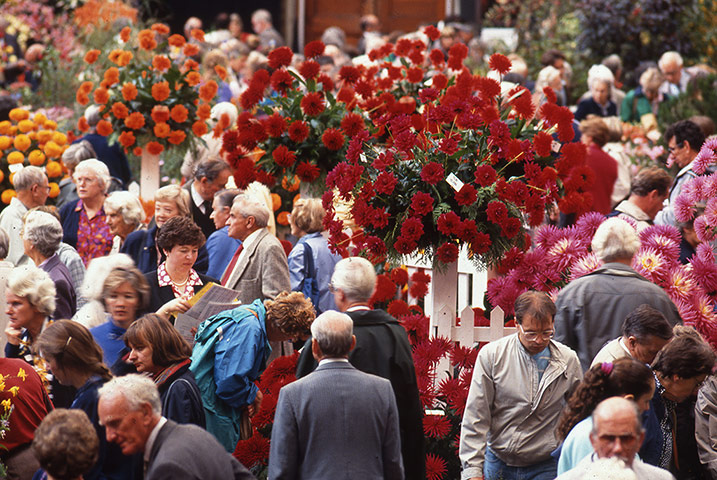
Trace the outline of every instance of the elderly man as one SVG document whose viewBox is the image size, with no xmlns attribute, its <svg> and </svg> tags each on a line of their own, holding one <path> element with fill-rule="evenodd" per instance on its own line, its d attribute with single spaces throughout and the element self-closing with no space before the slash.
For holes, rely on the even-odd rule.
<svg viewBox="0 0 717 480">
<path fill-rule="evenodd" d="M 407 479 L 425 479 L 425 460 L 423 448 L 422 409 L 419 397 L 415 369 L 407 334 L 397 320 L 382 310 L 370 308 L 368 302 L 372 295 L 376 285 L 376 274 L 373 266 L 368 260 L 358 257 L 350 257 L 340 261 L 336 264 L 330 285 L 337 307 L 353 320 L 356 339 L 356 346 L 349 356 L 349 362 L 358 370 L 385 378 L 391 382 L 397 403 L 401 433 L 401 445 Z M 298 361 L 297 378 L 305 377 L 317 367 L 311 352 L 310 343 L 307 342 Z"/>
<path fill-rule="evenodd" d="M 634 228 L 624 220 L 617 218 L 609 218 L 598 227 L 592 242 L 592 251 L 605 264 L 596 270 L 569 283 L 558 295 L 556 303 L 555 338 L 576 351 L 580 360 L 583 370 L 587 370 L 595 356 L 605 343 L 619 336 L 622 323 L 626 317 L 640 305 L 647 304 L 663 313 L 671 327 L 681 322 L 677 308 L 661 288 L 643 277 L 630 267 L 632 259 L 639 249 L 640 241 Z"/>
<path fill-rule="evenodd" d="M 637 480 L 674 480 L 673 475 L 668 471 L 652 465 L 645 463 L 636 455 L 642 445 L 645 435 L 639 416 L 638 408 L 634 402 L 621 397 L 611 397 L 601 402 L 595 409 L 592 415 L 593 421 L 593 428 L 590 434 L 590 440 L 594 449 L 594 453 L 584 459 L 573 469 L 556 478 L 563 480 L 576 480 L 586 478 L 597 478 L 586 476 L 586 472 L 597 459 L 618 458 L 624 462 L 626 466 L 633 471 Z"/>
<path fill-rule="evenodd" d="M 143 454 L 146 480 L 157 480 L 161 479 L 186 480 L 200 478 L 210 480 L 242 479 L 246 480 L 255 478 L 237 460 L 227 453 L 212 435 L 205 430 L 191 424 L 180 425 L 162 416 L 160 397 L 155 383 L 147 377 L 131 374 L 115 378 L 104 385 L 99 391 L 98 415 L 100 424 L 105 427 L 107 441 L 118 444 L 124 455 Z"/>
<path fill-rule="evenodd" d="M 668 196 L 672 178 L 665 170 L 659 167 L 649 167 L 641 170 L 636 177 L 632 180 L 628 199 L 621 201 L 607 217 L 622 215 L 630 217 L 636 221 L 638 232 L 650 226 L 658 212 L 663 208 L 663 204 Z"/>
<path fill-rule="evenodd" d="M 689 120 L 679 121 L 667 128 L 663 138 L 667 140 L 668 149 L 670 156 L 680 169 L 675 178 L 669 193 L 669 204 L 660 211 L 655 218 L 655 224 L 678 226 L 673 207 L 685 183 L 698 175 L 693 169 L 694 161 L 702 146 L 705 139 L 701 129 L 693 122 Z M 707 173 L 714 171 L 712 166 Z"/>
<path fill-rule="evenodd" d="M 353 322 L 348 315 L 329 310 L 311 324 L 311 352 L 320 365 L 312 374 L 282 388 L 280 392 L 273 425 L 269 469 L 269 478 L 276 479 L 313 478 L 363 478 L 404 479 L 404 474 L 401 457 L 398 415 L 395 399 L 390 382 L 385 379 L 359 371 L 348 362 L 349 351 L 356 345 L 356 337 L 352 335 Z"/>
<path fill-rule="evenodd" d="M 274 299 L 280 292 L 291 290 L 287 258 L 285 252 L 278 239 L 268 231 L 267 226 L 271 213 L 266 205 L 260 200 L 250 195 L 242 194 L 235 197 L 229 216 L 229 236 L 242 242 L 232 258 L 222 276 L 221 284 L 239 292 L 238 299 L 245 305 L 257 299 Z"/>
<path fill-rule="evenodd" d="M 514 308 L 518 333 L 490 343 L 480 350 L 474 370 L 462 423 L 459 454 L 463 470 L 461 479 L 511 480 L 524 479 L 547 480 L 555 478 L 557 470 L 557 460 L 550 455 L 559 443 L 555 435 L 558 419 L 568 395 L 581 378 L 580 364 L 574 352 L 560 343 L 553 341 L 555 306 L 548 296 L 541 292 L 529 291 L 519 295 Z"/>
<path fill-rule="evenodd" d="M 263 9 L 258 9 L 252 14 L 251 21 L 254 32 L 258 35 L 260 44 L 258 50 L 262 53 L 267 54 L 274 49 L 286 45 L 284 38 L 282 36 L 273 26 L 271 13 L 267 10 Z"/>
<path fill-rule="evenodd" d="M 622 327 L 622 336 L 607 343 L 598 353 L 593 360 L 591 367 L 599 363 L 610 362 L 623 357 L 631 357 L 646 364 L 651 364 L 657 354 L 673 337 L 672 328 L 662 313 L 648 305 L 644 304 L 637 308 L 627 316 Z"/>
<path fill-rule="evenodd" d="M 683 68 L 683 60 L 680 54 L 675 51 L 668 51 L 663 54 L 659 60 L 658 65 L 661 72 L 665 78 L 665 82 L 660 87 L 659 92 L 671 97 L 675 97 L 686 92 L 687 86 L 691 78 L 690 74 Z"/>
<path fill-rule="evenodd" d="M 230 165 L 220 158 L 210 158 L 200 162 L 196 167 L 194 174 L 194 179 L 184 187 L 190 193 L 191 201 L 191 212 L 194 222 L 201 228 L 203 233 L 207 238 L 217 230 L 211 216 L 213 211 L 212 206 L 215 194 L 224 188 L 231 174 Z"/>
<path fill-rule="evenodd" d="M 10 240 L 9 249 L 6 260 L 17 266 L 30 263 L 30 259 L 25 254 L 22 239 L 20 234 L 23 226 L 23 216 L 31 209 L 45 204 L 50 189 L 47 177 L 41 168 L 33 166 L 27 166 L 16 172 L 13 177 L 13 185 L 17 195 L 11 199 L 10 203 L 0 214 L 0 226 L 8 233 Z"/>
</svg>

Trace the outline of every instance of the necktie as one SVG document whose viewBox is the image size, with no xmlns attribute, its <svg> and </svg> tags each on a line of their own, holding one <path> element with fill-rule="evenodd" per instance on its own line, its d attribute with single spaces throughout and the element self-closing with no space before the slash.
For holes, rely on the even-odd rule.
<svg viewBox="0 0 717 480">
<path fill-rule="evenodd" d="M 226 283 L 231 275 L 236 265 L 238 259 L 243 248 L 243 244 L 238 247 L 233 256 L 223 275 L 221 279 L 221 285 L 226 287 Z"/>
<path fill-rule="evenodd" d="M 201 204 L 204 215 L 207 216 L 210 214 L 211 214 L 211 208 L 212 202 L 208 201 L 205 201 Z"/>
</svg>

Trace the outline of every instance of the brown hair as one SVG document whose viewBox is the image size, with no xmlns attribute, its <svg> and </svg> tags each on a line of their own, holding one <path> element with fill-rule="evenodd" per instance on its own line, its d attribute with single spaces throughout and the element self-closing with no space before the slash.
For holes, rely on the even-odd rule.
<svg viewBox="0 0 717 480">
<path fill-rule="evenodd" d="M 108 368 L 103 362 L 103 352 L 101 348 L 96 342 L 88 329 L 79 323 L 69 320 L 59 320 L 49 325 L 40 335 L 34 345 L 34 350 L 44 357 L 52 357 L 62 368 L 88 374 L 97 375 L 108 381 L 112 376 Z"/>
<path fill-rule="evenodd" d="M 139 319 L 128 328 L 123 338 L 125 345 L 131 348 L 142 346 L 149 346 L 152 350 L 152 363 L 159 367 L 166 367 L 190 358 L 192 354 L 192 349 L 186 341 L 168 321 L 156 314 L 148 314 Z"/>
<path fill-rule="evenodd" d="M 552 322 L 556 313 L 556 308 L 554 303 L 546 293 L 535 291 L 526 291 L 517 298 L 514 304 L 514 312 L 516 323 L 521 324 L 525 316 L 530 316 L 540 322 Z"/>
<path fill-rule="evenodd" d="M 173 217 L 166 221 L 159 230 L 156 241 L 159 248 L 164 251 L 168 252 L 178 245 L 190 245 L 199 248 L 204 245 L 206 239 L 202 231 L 191 218 L 179 216 L 180 217 Z"/>
<path fill-rule="evenodd" d="M 596 145 L 603 147 L 608 141 L 610 137 L 610 133 L 607 125 L 602 118 L 595 116 L 591 116 L 580 122 L 579 126 L 580 132 L 584 135 L 589 136 Z"/>
<path fill-rule="evenodd" d="M 308 333 L 312 322 L 315 318 L 315 311 L 311 300 L 306 298 L 301 292 L 282 292 L 273 300 L 265 300 L 264 304 L 267 311 L 267 317 L 281 332 L 290 337 L 302 336 Z"/>
<path fill-rule="evenodd" d="M 603 400 L 610 397 L 632 394 L 636 399 L 651 392 L 654 382 L 654 378 L 650 369 L 647 365 L 628 357 L 616 359 L 614 363 L 606 362 L 595 365 L 588 370 L 580 383 L 570 397 L 559 421 L 557 432 L 559 438 L 564 439 L 575 425 L 589 416 L 598 404 Z"/>
<path fill-rule="evenodd" d="M 291 220 L 294 225 L 303 232 L 310 233 L 321 232 L 323 228 L 322 223 L 326 213 L 323 207 L 320 199 L 309 198 L 311 199 L 299 199 L 294 205 L 291 215 Z"/>
<path fill-rule="evenodd" d="M 652 365 L 653 370 L 665 377 L 677 376 L 684 379 L 697 377 L 704 374 L 710 374 L 715 364 L 715 354 L 711 347 L 697 335 L 675 331 L 674 339 L 659 351 Z"/>
<path fill-rule="evenodd" d="M 651 191 L 656 190 L 661 195 L 667 194 L 672 184 L 672 177 L 663 169 L 657 166 L 653 167 L 644 168 L 633 178 L 631 186 L 631 193 L 640 196 L 647 196 Z"/>
<path fill-rule="evenodd" d="M 139 297 L 139 301 L 137 311 L 141 312 L 148 306 L 150 295 L 150 287 L 144 275 L 140 270 L 134 267 L 115 267 L 106 277 L 103 285 L 102 298 L 102 302 L 106 305 L 106 301 L 109 296 L 113 292 L 120 286 L 125 283 L 129 283 L 135 290 Z"/>
</svg>

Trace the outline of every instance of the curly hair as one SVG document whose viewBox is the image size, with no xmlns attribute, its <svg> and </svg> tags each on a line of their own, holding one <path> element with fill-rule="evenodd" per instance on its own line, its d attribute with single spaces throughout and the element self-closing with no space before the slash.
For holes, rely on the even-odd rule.
<svg viewBox="0 0 717 480">
<path fill-rule="evenodd" d="M 156 314 L 148 314 L 134 322 L 127 330 L 123 337 L 125 345 L 130 348 L 145 346 L 152 348 L 152 363 L 158 367 L 166 367 L 185 360 L 191 357 L 192 349 L 188 343 L 168 321 Z"/>
<path fill-rule="evenodd" d="M 7 279 L 7 290 L 20 297 L 24 297 L 34 309 L 47 316 L 52 316 L 55 310 L 56 304 L 55 299 L 56 291 L 54 283 L 46 272 L 34 266 L 26 265 L 22 265 L 13 269 Z"/>
<path fill-rule="evenodd" d="M 99 439 L 95 429 L 85 412 L 78 409 L 56 409 L 48 414 L 35 431 L 32 443 L 32 449 L 40 465 L 53 478 L 60 480 L 70 480 L 78 478 L 87 473 L 97 461 L 99 452 Z"/>
<path fill-rule="evenodd" d="M 315 311 L 311 300 L 306 298 L 301 292 L 282 292 L 273 300 L 265 300 L 264 304 L 267 311 L 267 318 L 283 333 L 291 338 L 302 337 L 308 334 L 311 324 L 315 318 Z"/>
<path fill-rule="evenodd" d="M 189 245 L 201 248 L 204 244 L 206 239 L 202 231 L 190 217 L 179 216 L 173 217 L 166 221 L 159 230 L 156 241 L 159 248 L 169 253 L 176 245 Z"/>
<path fill-rule="evenodd" d="M 710 374 L 715 364 L 715 354 L 710 345 L 705 342 L 696 331 L 684 330 L 677 330 L 674 339 L 659 351 L 652 365 L 653 370 L 657 372 L 663 377 L 671 377 L 675 375 L 684 379 L 692 378 L 706 374 Z"/>
<path fill-rule="evenodd" d="M 604 399 L 615 396 L 633 395 L 636 399 L 651 392 L 654 385 L 654 377 L 649 367 L 645 364 L 629 357 L 625 357 L 616 360 L 611 364 L 607 362 L 598 364 L 589 369 L 580 383 L 570 397 L 558 423 L 557 435 L 560 439 L 564 439 L 575 425 L 589 416 L 598 404 Z"/>
</svg>

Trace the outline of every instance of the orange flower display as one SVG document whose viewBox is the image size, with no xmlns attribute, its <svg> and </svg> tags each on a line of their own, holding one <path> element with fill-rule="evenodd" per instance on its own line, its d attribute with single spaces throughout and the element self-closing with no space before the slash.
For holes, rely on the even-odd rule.
<svg viewBox="0 0 717 480">
<path fill-rule="evenodd" d="M 165 138 L 169 136 L 171 131 L 170 127 L 167 123 L 161 122 L 160 123 L 156 123 L 153 129 L 153 131 L 156 137 L 161 138 Z"/>
<path fill-rule="evenodd" d="M 216 94 L 218 90 L 218 86 L 216 82 L 211 80 L 206 83 L 200 87 L 199 92 L 199 97 L 206 102 L 210 102 Z"/>
<path fill-rule="evenodd" d="M 178 123 L 183 123 L 187 120 L 188 116 L 188 112 L 187 108 L 182 105 L 175 105 L 171 110 L 170 115 L 172 120 Z"/>
<path fill-rule="evenodd" d="M 227 71 L 224 67 L 220 65 L 216 65 L 214 68 L 215 72 L 219 77 L 222 81 L 224 81 L 227 75 Z"/>
<path fill-rule="evenodd" d="M 161 154 L 164 150 L 164 148 L 161 143 L 154 141 L 152 141 L 147 143 L 146 147 L 148 152 L 153 155 L 157 155 Z"/>
<path fill-rule="evenodd" d="M 141 113 L 137 112 L 132 112 L 124 121 L 125 127 L 135 130 L 141 129 L 145 124 L 145 117 Z"/>
<path fill-rule="evenodd" d="M 77 127 L 80 132 L 85 132 L 89 130 L 89 125 L 85 117 L 83 116 L 78 120 Z"/>
<path fill-rule="evenodd" d="M 164 24 L 160 23 L 156 23 L 151 26 L 151 30 L 161 35 L 167 35 L 171 32 L 168 26 Z"/>
<path fill-rule="evenodd" d="M 211 116 L 211 107 L 207 104 L 200 104 L 197 110 L 197 117 L 201 119 L 202 120 L 206 120 L 210 118 Z"/>
<path fill-rule="evenodd" d="M 117 67 L 109 67 L 105 72 L 103 77 L 105 82 L 110 86 L 111 86 L 119 82 L 119 71 Z"/>
<path fill-rule="evenodd" d="M 155 70 L 164 71 L 168 70 L 171 66 L 171 62 L 167 56 L 161 55 L 155 55 L 152 62 L 153 67 Z"/>
<path fill-rule="evenodd" d="M 45 155 L 42 151 L 38 150 L 34 150 L 29 153 L 28 158 L 29 163 L 34 166 L 41 166 L 45 163 L 45 159 L 46 159 Z"/>
<path fill-rule="evenodd" d="M 29 117 L 29 112 L 26 110 L 19 108 L 15 108 L 10 111 L 9 116 L 10 120 L 17 122 L 28 119 Z"/>
<path fill-rule="evenodd" d="M 207 133 L 208 129 L 207 124 L 203 121 L 199 120 L 195 122 L 194 122 L 192 126 L 192 130 L 195 135 L 199 137 Z"/>
<path fill-rule="evenodd" d="M 192 37 L 200 42 L 204 42 L 205 41 L 204 36 L 204 31 L 200 29 L 192 29 L 190 33 Z"/>
<path fill-rule="evenodd" d="M 111 111 L 114 116 L 119 119 L 125 119 L 129 115 L 129 111 L 125 104 L 120 102 L 116 102 L 111 106 Z"/>
<path fill-rule="evenodd" d="M 123 99 L 126 101 L 130 101 L 134 100 L 137 96 L 138 92 L 136 86 L 132 83 L 125 83 L 123 86 L 121 91 Z"/>
<path fill-rule="evenodd" d="M 190 57 L 198 54 L 199 52 L 199 48 L 197 45 L 188 43 L 184 45 L 183 52 L 184 55 Z"/>
<path fill-rule="evenodd" d="M 156 123 L 163 123 L 168 121 L 170 117 L 170 112 L 168 107 L 163 105 L 157 105 L 152 108 L 151 115 L 152 120 Z"/>
<path fill-rule="evenodd" d="M 55 198 L 59 195 L 60 191 L 59 183 L 55 182 L 50 182 L 49 185 L 50 188 L 49 195 L 50 198 Z"/>
<path fill-rule="evenodd" d="M 151 88 L 151 92 L 152 96 L 156 101 L 161 102 L 165 100 L 169 97 L 170 93 L 169 85 L 167 81 L 163 82 L 159 82 L 154 84 Z"/>
<path fill-rule="evenodd" d="M 131 28 L 127 26 L 125 28 L 124 26 L 120 33 L 120 39 L 125 43 L 129 42 L 131 32 Z"/>
<path fill-rule="evenodd" d="M 81 92 L 86 95 L 89 95 L 93 88 L 93 83 L 89 81 L 84 81 L 86 82 L 82 82 L 78 90 L 80 92 Z"/>
<path fill-rule="evenodd" d="M 124 147 L 127 148 L 131 146 L 135 143 L 136 139 L 135 135 L 130 131 L 124 131 L 119 135 L 118 139 L 119 143 Z"/>
<path fill-rule="evenodd" d="M 196 71 L 192 71 L 188 72 L 185 78 L 186 83 L 190 86 L 194 86 L 198 85 L 201 81 L 201 75 Z"/>
<path fill-rule="evenodd" d="M 10 164 L 18 164 L 23 162 L 25 157 L 24 156 L 21 152 L 17 151 L 13 151 L 7 155 L 7 162 Z"/>
<path fill-rule="evenodd" d="M 100 87 L 94 91 L 93 98 L 94 96 L 94 102 L 97 104 L 106 104 L 109 99 L 109 93 L 106 88 Z"/>
<path fill-rule="evenodd" d="M 20 134 L 15 137 L 13 144 L 16 149 L 21 151 L 25 151 L 29 148 L 31 144 L 31 140 L 28 136 L 24 134 Z"/>
<path fill-rule="evenodd" d="M 61 148 L 56 142 L 52 141 L 48 141 L 45 145 L 43 149 L 46 155 L 51 158 L 59 158 L 65 149 Z"/>
<path fill-rule="evenodd" d="M 139 32 L 138 37 L 139 45 L 142 49 L 147 50 L 153 50 L 157 47 L 157 43 L 155 39 L 155 35 L 153 31 L 145 29 Z"/>
<path fill-rule="evenodd" d="M 96 49 L 93 49 L 88 51 L 85 55 L 84 60 L 86 63 L 91 64 L 95 63 L 99 57 L 100 51 Z"/>
<path fill-rule="evenodd" d="M 62 166 L 60 162 L 54 161 L 49 161 L 45 167 L 46 172 L 49 178 L 53 178 L 62 176 Z M 44 154 L 43 159 L 44 161 Z"/>
<path fill-rule="evenodd" d="M 169 142 L 170 143 L 174 145 L 178 145 L 182 143 L 185 139 L 186 138 L 186 134 L 182 131 L 178 130 L 175 130 L 170 133 L 168 140 Z"/>
<path fill-rule="evenodd" d="M 180 48 L 184 46 L 186 43 L 184 36 L 178 34 L 174 34 L 169 37 L 168 42 L 171 46 Z"/>
<path fill-rule="evenodd" d="M 103 136 L 109 136 L 112 132 L 113 130 L 112 125 L 109 121 L 105 120 L 100 120 L 97 125 L 96 129 L 98 134 L 102 135 Z"/>
</svg>

